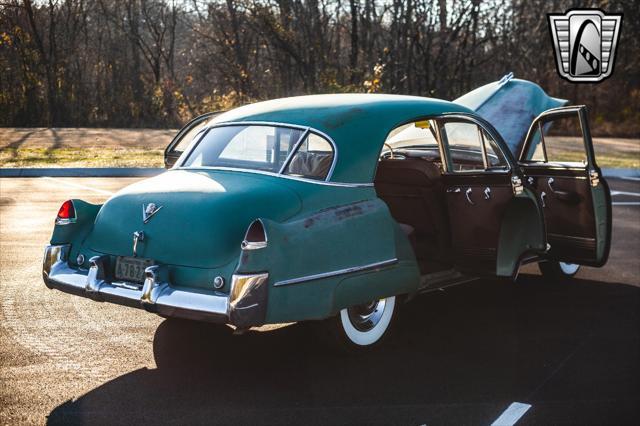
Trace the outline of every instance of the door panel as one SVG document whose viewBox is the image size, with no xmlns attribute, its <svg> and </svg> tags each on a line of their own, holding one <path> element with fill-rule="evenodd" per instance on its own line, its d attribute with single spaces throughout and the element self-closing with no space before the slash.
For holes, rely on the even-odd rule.
<svg viewBox="0 0 640 426">
<path fill-rule="evenodd" d="M 549 111 L 537 118 L 532 125 L 520 158 L 520 165 L 525 175 L 525 184 L 534 191 L 542 207 L 547 231 L 547 239 L 550 246 L 548 258 L 561 261 L 599 266 L 606 262 L 610 244 L 611 213 L 609 189 L 596 164 L 588 125 L 585 107 L 568 107 Z M 579 131 L 579 135 L 563 136 L 568 130 L 568 126 L 553 127 L 558 120 L 574 120 Z"/>
<path fill-rule="evenodd" d="M 475 176 L 445 175 L 446 200 L 451 225 L 452 245 L 454 257 L 454 262 L 459 269 L 477 274 L 483 274 L 494 275 L 496 270 L 497 252 L 500 228 L 506 207 L 513 197 L 513 193 L 508 174 L 489 176 L 480 174 Z"/>
<path fill-rule="evenodd" d="M 446 172 L 443 177 L 445 194 L 452 238 L 453 260 L 457 269 L 475 275 L 495 275 L 497 270 L 497 257 L 501 225 L 505 212 L 514 196 L 511 180 L 511 166 L 504 154 L 504 150 L 490 132 L 473 121 L 456 118 L 439 121 L 439 126 L 446 163 Z"/>
</svg>

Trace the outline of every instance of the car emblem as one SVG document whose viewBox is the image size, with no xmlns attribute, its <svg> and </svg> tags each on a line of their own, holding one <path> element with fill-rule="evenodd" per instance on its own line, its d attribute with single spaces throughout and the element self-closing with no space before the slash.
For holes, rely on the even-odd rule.
<svg viewBox="0 0 640 426">
<path fill-rule="evenodd" d="M 164 206 L 157 206 L 153 203 L 150 203 L 145 206 L 143 203 L 143 221 L 145 224 Z"/>
<path fill-rule="evenodd" d="M 548 14 L 549 26 L 555 51 L 557 69 L 560 76 L 572 82 L 599 82 L 609 77 L 613 71 L 616 49 L 619 36 L 622 18 L 622 14 L 606 14 L 596 9 L 573 9 L 564 14 Z"/>
</svg>

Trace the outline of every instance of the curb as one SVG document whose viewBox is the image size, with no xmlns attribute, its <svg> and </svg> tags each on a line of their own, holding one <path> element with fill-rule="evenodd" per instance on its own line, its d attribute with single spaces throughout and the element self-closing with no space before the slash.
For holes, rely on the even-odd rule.
<svg viewBox="0 0 640 426">
<path fill-rule="evenodd" d="M 145 177 L 154 176 L 159 174 L 167 169 L 161 168 L 2 168 L 0 171 L 0 177 Z"/>
</svg>

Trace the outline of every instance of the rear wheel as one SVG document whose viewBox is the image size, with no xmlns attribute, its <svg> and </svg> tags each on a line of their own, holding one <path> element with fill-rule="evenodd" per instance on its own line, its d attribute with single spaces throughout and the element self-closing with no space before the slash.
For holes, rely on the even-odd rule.
<svg viewBox="0 0 640 426">
<path fill-rule="evenodd" d="M 580 264 L 574 264 L 562 262 L 554 261 L 545 261 L 538 264 L 540 270 L 542 274 L 545 278 L 556 279 L 563 279 L 570 278 L 576 275 L 580 267 Z"/>
<path fill-rule="evenodd" d="M 341 310 L 338 319 L 339 324 L 338 336 L 340 341 L 348 347 L 355 348 L 360 348 L 369 347 L 378 344 L 387 336 L 396 316 L 397 309 L 395 296 L 385 298 Z"/>
</svg>

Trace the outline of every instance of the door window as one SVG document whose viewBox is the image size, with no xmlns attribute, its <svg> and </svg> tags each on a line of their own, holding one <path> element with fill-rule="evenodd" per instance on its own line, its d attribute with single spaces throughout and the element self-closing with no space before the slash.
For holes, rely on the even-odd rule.
<svg viewBox="0 0 640 426">
<path fill-rule="evenodd" d="M 538 121 L 530 136 L 524 161 L 530 162 L 553 163 L 557 163 L 581 166 L 584 167 L 587 163 L 587 159 L 583 135 L 580 118 L 577 112 L 572 112 L 565 114 L 554 114 L 542 119 Z"/>
<path fill-rule="evenodd" d="M 508 170 L 508 164 L 497 143 L 491 135 L 475 123 L 462 121 L 448 121 L 443 124 L 442 129 L 446 136 L 450 165 L 450 169 L 455 172 L 470 172 L 490 170 Z"/>
<path fill-rule="evenodd" d="M 484 141 L 485 149 L 487 156 L 487 170 L 508 170 L 508 164 L 502 152 L 498 146 L 497 142 L 483 129 L 482 132 L 482 136 Z"/>
<path fill-rule="evenodd" d="M 444 131 L 446 135 L 448 143 L 448 151 L 453 171 L 484 171 L 485 165 L 483 158 L 482 141 L 478 126 L 473 123 L 465 122 L 446 122 L 444 125 Z"/>
</svg>

